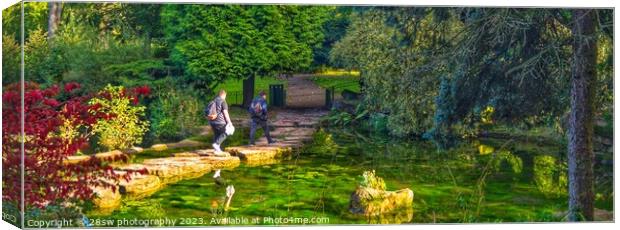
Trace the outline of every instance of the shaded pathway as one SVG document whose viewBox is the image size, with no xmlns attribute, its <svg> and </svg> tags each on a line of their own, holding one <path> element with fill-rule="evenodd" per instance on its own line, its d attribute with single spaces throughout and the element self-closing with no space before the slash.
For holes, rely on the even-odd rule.
<svg viewBox="0 0 620 230">
<path fill-rule="evenodd" d="M 321 88 L 311 80 L 314 75 L 308 74 L 297 74 L 292 77 L 288 78 L 288 82 L 286 104 L 288 108 L 321 108 L 325 106 L 325 89 Z"/>
</svg>

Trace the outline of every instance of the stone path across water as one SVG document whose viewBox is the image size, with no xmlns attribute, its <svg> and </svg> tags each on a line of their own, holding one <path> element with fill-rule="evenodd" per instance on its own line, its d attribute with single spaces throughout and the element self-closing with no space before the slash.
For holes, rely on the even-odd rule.
<svg viewBox="0 0 620 230">
<path fill-rule="evenodd" d="M 175 153 L 168 157 L 147 159 L 140 164 L 112 164 L 118 174 L 128 173 L 133 170 L 145 170 L 147 174 L 136 174 L 128 181 L 121 181 L 118 185 L 118 189 L 93 188 L 98 197 L 93 202 L 101 209 L 112 211 L 120 205 L 122 196 L 133 199 L 139 199 L 150 195 L 161 189 L 167 184 L 175 183 L 181 180 L 197 178 L 217 169 L 233 170 L 242 163 L 251 166 L 276 163 L 277 159 L 292 153 L 294 148 L 298 148 L 311 139 L 321 117 L 328 112 L 321 110 L 281 110 L 277 115 L 272 124 L 272 135 L 278 142 L 269 146 L 265 137 L 258 138 L 255 146 L 245 146 L 229 147 L 224 150 L 231 156 L 225 157 L 219 157 L 213 156 L 213 149 L 203 149 L 192 151 Z M 156 145 L 150 149 L 160 151 L 168 149 L 198 145 L 198 143 L 181 143 L 176 144 Z M 120 157 L 124 154 L 139 154 L 137 149 L 135 152 L 114 151 L 100 155 L 110 158 Z M 74 159 L 69 159 L 68 163 L 81 161 L 83 157 L 78 157 Z"/>
</svg>

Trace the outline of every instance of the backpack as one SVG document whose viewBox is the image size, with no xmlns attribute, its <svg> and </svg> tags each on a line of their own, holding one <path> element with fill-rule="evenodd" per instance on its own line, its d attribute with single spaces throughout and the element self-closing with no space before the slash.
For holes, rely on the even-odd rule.
<svg viewBox="0 0 620 230">
<path fill-rule="evenodd" d="M 257 99 L 254 99 L 251 103 L 249 110 L 250 114 L 254 117 L 262 117 L 263 109 L 261 101 Z"/>
<path fill-rule="evenodd" d="M 205 109 L 205 116 L 211 121 L 216 120 L 218 115 L 217 106 L 217 102 L 216 104 L 215 100 L 212 100 L 207 106 Z"/>
</svg>

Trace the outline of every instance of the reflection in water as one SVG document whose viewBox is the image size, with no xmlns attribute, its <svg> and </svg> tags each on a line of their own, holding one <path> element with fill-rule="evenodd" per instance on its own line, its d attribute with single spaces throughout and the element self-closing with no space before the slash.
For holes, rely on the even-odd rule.
<svg viewBox="0 0 620 230">
<path fill-rule="evenodd" d="M 559 196 L 566 193 L 567 189 L 567 170 L 565 162 L 559 162 L 554 157 L 547 155 L 541 155 L 534 157 L 534 164 L 533 168 L 534 180 L 536 186 L 540 192 L 547 196 Z"/>
<path fill-rule="evenodd" d="M 512 170 L 515 174 L 519 174 L 522 172 L 523 168 L 523 163 L 520 157 L 511 153 L 510 151 L 506 150 L 502 150 L 497 153 L 495 167 L 499 168 L 503 162 L 506 162 L 510 166 Z"/>
<path fill-rule="evenodd" d="M 367 216 L 368 225 L 369 224 L 394 224 L 409 223 L 412 221 L 413 217 L 413 208 L 408 208 L 406 209 L 400 210 L 375 216 Z"/>
</svg>

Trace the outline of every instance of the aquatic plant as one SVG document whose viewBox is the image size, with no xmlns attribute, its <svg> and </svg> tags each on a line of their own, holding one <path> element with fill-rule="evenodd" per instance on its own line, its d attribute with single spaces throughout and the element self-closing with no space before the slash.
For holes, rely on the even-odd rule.
<svg viewBox="0 0 620 230">
<path fill-rule="evenodd" d="M 339 148 L 338 144 L 334 142 L 332 135 L 328 133 L 322 129 L 321 129 L 313 134 L 312 142 L 304 147 L 304 152 L 308 153 L 325 154 L 335 154 Z"/>
<path fill-rule="evenodd" d="M 367 171 L 363 172 L 359 186 L 363 187 L 376 189 L 379 190 L 384 190 L 386 189 L 386 185 L 383 179 L 383 178 L 376 176 L 375 171 L 376 170 L 371 170 L 373 171 Z"/>
<path fill-rule="evenodd" d="M 534 159 L 533 173 L 534 175 L 534 181 L 538 190 L 546 196 L 557 197 L 562 194 L 566 194 L 568 181 L 566 167 L 565 163 L 561 163 L 556 160 L 553 156 L 545 155 L 535 156 Z"/>
</svg>

